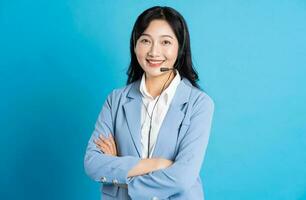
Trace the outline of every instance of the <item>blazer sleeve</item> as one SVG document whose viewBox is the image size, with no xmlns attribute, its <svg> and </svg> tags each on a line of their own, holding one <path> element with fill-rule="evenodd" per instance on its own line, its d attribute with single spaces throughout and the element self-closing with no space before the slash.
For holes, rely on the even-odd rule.
<svg viewBox="0 0 306 200">
<path fill-rule="evenodd" d="M 96 122 L 94 130 L 89 140 L 86 151 L 84 159 L 84 168 L 87 175 L 91 178 L 96 181 L 100 181 L 102 177 L 103 184 L 112 183 L 115 179 L 118 183 L 126 184 L 128 171 L 132 168 L 139 162 L 140 158 L 131 156 L 124 156 L 120 157 L 107 155 L 105 154 L 96 147 L 94 140 L 98 138 L 99 134 L 102 134 L 106 137 L 114 133 L 112 114 L 111 110 L 112 108 L 112 100 L 114 103 L 115 95 L 114 90 L 106 99 Z"/>
<path fill-rule="evenodd" d="M 151 198 L 155 196 L 161 199 L 165 199 L 175 194 L 185 191 L 194 184 L 199 175 L 207 146 L 209 138 L 214 108 L 214 104 L 210 97 L 206 95 L 201 95 L 195 102 L 194 107 L 190 119 L 190 123 L 186 133 L 180 142 L 177 155 L 173 164 L 169 167 L 165 169 L 152 172 L 145 175 L 132 177 L 131 179 L 128 179 L 128 193 L 131 198 L 139 200 Z"/>
</svg>

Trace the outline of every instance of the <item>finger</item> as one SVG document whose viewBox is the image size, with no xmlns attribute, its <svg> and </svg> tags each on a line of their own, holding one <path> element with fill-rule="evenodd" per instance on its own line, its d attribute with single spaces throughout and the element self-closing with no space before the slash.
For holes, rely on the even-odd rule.
<svg viewBox="0 0 306 200">
<path fill-rule="evenodd" d="M 95 139 L 94 142 L 96 144 L 102 145 L 101 144 L 104 142 L 99 138 L 97 139 Z"/>
<path fill-rule="evenodd" d="M 110 138 L 108 139 L 104 136 L 101 134 L 100 134 L 96 141 L 96 144 L 99 144 L 100 146 L 102 145 L 107 147 L 104 148 L 107 148 L 107 153 L 112 154 L 110 155 L 115 155 L 116 157 L 117 153 L 116 146 L 113 145 Z"/>
<path fill-rule="evenodd" d="M 103 141 L 107 140 L 107 138 L 101 134 L 98 136 L 98 140 L 99 139 Z"/>
<path fill-rule="evenodd" d="M 104 141 L 102 139 L 98 138 L 95 140 L 95 144 L 99 145 L 100 147 L 104 147 L 105 145 L 106 150 L 109 151 L 111 150 L 109 149 L 108 145 L 106 145 Z"/>
<path fill-rule="evenodd" d="M 115 153 L 114 147 L 113 146 L 110 140 L 110 139 L 103 138 L 103 142 L 107 144 L 105 145 L 108 145 L 109 149 L 113 152 L 111 153 Z M 102 137 L 103 137 L 103 136 L 102 135 Z"/>
<path fill-rule="evenodd" d="M 95 146 L 104 153 L 108 150 L 104 149 L 104 147 L 102 145 L 98 144 Z"/>
<path fill-rule="evenodd" d="M 113 137 L 111 133 L 110 134 L 109 139 L 108 139 L 110 143 L 112 146 L 114 153 L 116 153 L 116 145 Z"/>
<path fill-rule="evenodd" d="M 98 144 L 98 148 L 102 150 L 103 152 L 103 153 L 107 154 L 111 154 L 111 152 L 109 148 L 106 144 L 102 143 L 100 144 Z"/>
<path fill-rule="evenodd" d="M 114 148 L 115 154 L 116 156 L 117 154 L 117 150 L 116 143 L 114 139 L 112 134 L 110 134 L 110 140 Z"/>
<path fill-rule="evenodd" d="M 110 148 L 109 142 L 108 142 L 106 137 L 101 134 L 99 135 L 99 139 L 102 143 L 103 142 L 109 146 Z"/>
<path fill-rule="evenodd" d="M 104 134 L 99 134 L 98 138 L 96 138 L 100 140 L 103 141 L 107 138 L 102 135 Z"/>
<path fill-rule="evenodd" d="M 112 134 L 111 133 L 109 138 L 113 145 L 114 143 L 115 145 L 115 141 Z"/>
<path fill-rule="evenodd" d="M 107 147 L 107 153 L 113 155 L 117 155 L 116 152 L 116 151 L 113 146 L 109 140 L 110 139 L 105 139 L 105 137 L 101 135 L 101 137 L 100 135 L 96 142 L 96 144 L 99 144 L 101 146 L 105 146 L 106 149 Z"/>
</svg>

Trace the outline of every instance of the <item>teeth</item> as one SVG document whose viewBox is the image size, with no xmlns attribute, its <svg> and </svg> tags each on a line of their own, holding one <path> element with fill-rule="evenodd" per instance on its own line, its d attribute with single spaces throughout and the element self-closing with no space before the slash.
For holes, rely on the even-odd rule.
<svg viewBox="0 0 306 200">
<path fill-rule="evenodd" d="M 155 61 L 148 60 L 150 63 L 155 64 L 159 64 L 163 62 L 164 61 Z"/>
</svg>

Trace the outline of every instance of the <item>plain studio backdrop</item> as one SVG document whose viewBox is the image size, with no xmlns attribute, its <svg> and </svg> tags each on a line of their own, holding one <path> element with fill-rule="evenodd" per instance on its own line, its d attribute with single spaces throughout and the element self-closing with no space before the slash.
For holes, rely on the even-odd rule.
<svg viewBox="0 0 306 200">
<path fill-rule="evenodd" d="M 306 0 L 285 0 L 233 1 L 221 0 L 191 1 L 147 1 L 57 0 L 42 1 L 0 0 L 0 121 L 1 125 L 0 198 L 4 200 L 9 199 L 79 200 L 100 198 L 99 184 L 92 181 L 85 174 L 83 167 L 83 159 L 87 142 L 93 130 L 96 119 L 107 94 L 115 88 L 124 86 L 127 78 L 126 73 L 129 62 L 129 40 L 132 27 L 138 15 L 144 10 L 155 5 L 167 5 L 175 8 L 185 17 L 190 29 L 192 53 L 194 64 L 200 76 L 200 86 L 215 100 L 215 111 L 209 144 L 201 173 L 207 200 L 306 200 L 306 21 Z"/>
</svg>

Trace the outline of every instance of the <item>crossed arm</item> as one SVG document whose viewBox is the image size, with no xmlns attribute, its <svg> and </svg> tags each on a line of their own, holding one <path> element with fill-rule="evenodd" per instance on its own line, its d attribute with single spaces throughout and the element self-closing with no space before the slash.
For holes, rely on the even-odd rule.
<svg viewBox="0 0 306 200">
<path fill-rule="evenodd" d="M 84 161 L 85 171 L 94 181 L 100 181 L 101 177 L 111 182 L 117 181 L 120 183 L 124 183 L 128 184 L 128 193 L 131 198 L 140 200 L 155 196 L 164 199 L 181 192 L 187 191 L 196 180 L 199 174 L 207 145 L 208 141 L 214 106 L 213 102 L 202 94 L 193 105 L 191 114 L 188 126 L 180 141 L 178 152 L 173 162 L 161 158 L 147 159 L 143 159 L 133 156 L 117 156 L 115 141 L 106 138 L 107 134 L 113 132 L 111 108 L 111 98 L 109 97 L 103 107 L 98 118 L 93 135 L 90 139 L 87 148 Z M 99 134 L 103 134 L 99 139 Z M 105 139 L 102 143 L 102 138 Z"/>
<path fill-rule="evenodd" d="M 150 158 L 148 159 L 141 159 L 128 173 L 128 177 L 132 177 L 146 174 L 157 170 L 164 169 L 172 165 L 173 161 L 162 158 Z M 99 149 L 105 154 L 113 156 L 117 156 L 117 150 L 115 141 L 111 133 L 109 137 L 109 138 L 104 137 L 103 134 L 98 135 L 100 136 L 93 142 L 95 143 L 97 148 Z"/>
</svg>

